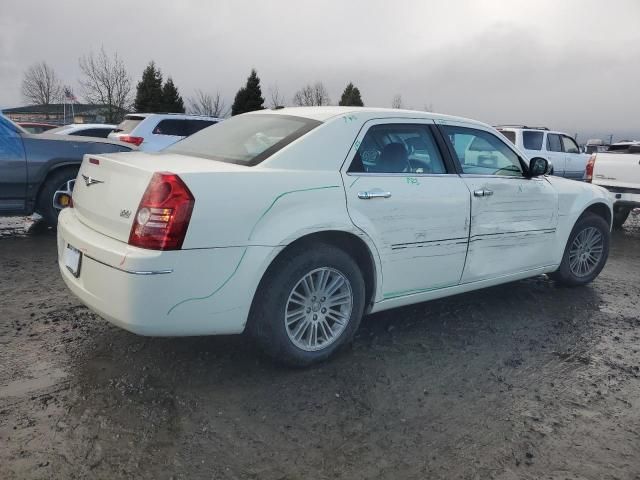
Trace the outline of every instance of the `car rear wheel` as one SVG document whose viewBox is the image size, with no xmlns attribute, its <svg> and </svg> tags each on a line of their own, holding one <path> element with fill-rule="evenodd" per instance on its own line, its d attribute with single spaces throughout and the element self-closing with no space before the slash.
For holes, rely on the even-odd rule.
<svg viewBox="0 0 640 480">
<path fill-rule="evenodd" d="M 38 198 L 36 211 L 42 216 L 45 223 L 50 226 L 56 226 L 59 213 L 62 209 L 69 205 L 74 184 L 76 178 L 78 173 L 78 168 L 64 168 L 52 172 L 47 178 L 41 190 Z"/>
<path fill-rule="evenodd" d="M 261 283 L 251 309 L 249 331 L 263 350 L 276 360 L 291 366 L 306 366 L 324 360 L 351 340 L 360 323 L 364 307 L 365 289 L 363 277 L 355 261 L 344 251 L 331 245 L 318 243 L 301 248 L 295 246 L 273 265 Z"/>
<path fill-rule="evenodd" d="M 608 223 L 601 217 L 591 213 L 586 213 L 576 223 L 569 237 L 559 269 L 550 276 L 562 285 L 575 286 L 588 284 L 596 278 L 603 268 L 608 257 L 610 234 Z"/>
<path fill-rule="evenodd" d="M 630 207 L 619 207 L 614 209 L 613 224 L 614 229 L 620 229 L 623 225 L 627 219 L 630 213 L 631 209 Z"/>
</svg>

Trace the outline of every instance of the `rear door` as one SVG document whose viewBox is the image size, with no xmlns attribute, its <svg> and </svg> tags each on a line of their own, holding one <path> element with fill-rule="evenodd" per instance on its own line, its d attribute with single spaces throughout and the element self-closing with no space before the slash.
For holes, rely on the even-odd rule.
<svg viewBox="0 0 640 480">
<path fill-rule="evenodd" d="M 466 283 L 513 274 L 551 264 L 555 235 L 558 219 L 558 194 L 545 177 L 529 178 L 524 177 L 524 165 L 518 154 L 491 131 L 454 122 L 448 122 L 440 127 L 454 157 L 458 160 L 463 179 L 471 194 L 471 219 L 469 247 L 462 282 Z"/>
<path fill-rule="evenodd" d="M 561 137 L 565 154 L 565 177 L 580 180 L 584 178 L 586 165 L 589 155 L 580 153 L 580 149 L 574 139 L 566 135 L 562 135 Z"/>
<path fill-rule="evenodd" d="M 344 168 L 343 175 L 348 210 L 352 221 L 374 241 L 381 259 L 383 282 L 383 299 L 395 298 L 459 284 L 463 270 L 468 240 L 470 207 L 469 192 L 463 181 L 454 171 L 442 151 L 444 144 L 435 133 L 432 121 L 386 119 L 367 122 L 356 140 Z"/>
<path fill-rule="evenodd" d="M 565 176 L 566 170 L 566 160 L 562 144 L 562 139 L 560 134 L 552 133 L 548 133 L 546 145 L 547 147 L 548 159 L 552 165 L 554 175 L 561 176 Z"/>
<path fill-rule="evenodd" d="M 0 213 L 11 214 L 20 213 L 24 211 L 25 207 L 25 202 L 27 179 L 27 172 L 25 152 L 21 136 L 19 132 L 7 121 L 0 118 Z"/>
</svg>

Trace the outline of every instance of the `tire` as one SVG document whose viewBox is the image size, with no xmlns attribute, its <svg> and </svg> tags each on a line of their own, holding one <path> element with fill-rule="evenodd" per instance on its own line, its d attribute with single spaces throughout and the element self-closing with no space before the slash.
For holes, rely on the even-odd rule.
<svg viewBox="0 0 640 480">
<path fill-rule="evenodd" d="M 334 246 L 322 242 L 293 247 L 274 262 L 261 281 L 254 299 L 249 317 L 248 331 L 264 352 L 275 360 L 288 366 L 303 367 L 325 360 L 346 344 L 350 342 L 361 321 L 365 302 L 365 283 L 359 267 L 349 254 Z M 345 282 L 332 294 L 331 287 L 341 279 Z M 304 278 L 310 279 L 312 288 L 305 292 Z M 345 297 L 342 304 L 331 306 L 328 302 L 333 298 L 336 302 Z M 316 344 L 312 346 L 313 340 L 312 333 L 315 329 Z M 328 286 L 324 289 L 320 288 L 323 279 Z M 334 319 L 342 319 L 343 325 Z M 350 304 L 346 299 L 350 295 Z"/>
<path fill-rule="evenodd" d="M 40 191 L 36 205 L 36 212 L 42 215 L 44 221 L 48 226 L 55 227 L 57 224 L 57 218 L 60 210 L 54 207 L 53 202 L 55 192 L 65 186 L 67 182 L 76 178 L 78 173 L 79 167 L 68 167 L 59 169 L 52 172 L 46 179 Z"/>
<path fill-rule="evenodd" d="M 579 286 L 588 284 L 598 276 L 606 263 L 609 251 L 610 235 L 609 224 L 601 217 L 591 213 L 585 213 L 578 220 L 572 230 L 566 245 L 562 261 L 557 271 L 551 274 L 552 278 L 560 284 L 568 286 Z M 593 242 L 598 241 L 587 249 L 591 238 Z M 582 243 L 584 249 L 580 248 Z"/>
<path fill-rule="evenodd" d="M 623 225 L 627 219 L 631 211 L 631 207 L 621 207 L 614 209 L 613 224 L 613 229 L 620 229 Z"/>
</svg>

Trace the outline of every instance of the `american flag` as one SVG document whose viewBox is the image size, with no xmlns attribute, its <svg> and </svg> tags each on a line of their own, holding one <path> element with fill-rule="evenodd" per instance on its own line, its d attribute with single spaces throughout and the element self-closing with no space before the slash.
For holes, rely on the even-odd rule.
<svg viewBox="0 0 640 480">
<path fill-rule="evenodd" d="M 69 87 L 65 87 L 64 90 L 64 94 L 66 99 L 72 102 L 76 102 L 78 100 L 77 99 L 70 88 Z"/>
</svg>

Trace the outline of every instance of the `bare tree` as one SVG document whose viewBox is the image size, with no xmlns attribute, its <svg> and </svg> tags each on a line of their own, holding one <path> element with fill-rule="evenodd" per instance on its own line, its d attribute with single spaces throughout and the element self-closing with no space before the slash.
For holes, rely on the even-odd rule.
<svg viewBox="0 0 640 480">
<path fill-rule="evenodd" d="M 401 95 L 400 94 L 396 94 L 393 98 L 391 106 L 396 109 L 401 109 L 403 108 L 403 104 Z"/>
<path fill-rule="evenodd" d="M 22 84 L 22 93 L 25 99 L 32 104 L 37 105 L 48 105 L 60 100 L 62 91 L 62 86 L 57 76 L 52 68 L 44 61 L 29 67 L 24 73 Z"/>
<path fill-rule="evenodd" d="M 227 116 L 229 112 L 229 110 L 226 105 L 219 92 L 217 92 L 213 96 L 200 90 L 196 90 L 195 97 L 188 99 L 188 110 L 191 114 L 211 116 L 219 118 L 223 118 Z"/>
<path fill-rule="evenodd" d="M 427 103 L 429 104 L 425 104 L 423 110 L 426 112 L 434 113 L 435 112 L 434 107 L 432 103 Z"/>
<path fill-rule="evenodd" d="M 92 52 L 88 55 L 80 58 L 79 63 L 81 71 L 84 76 L 80 81 L 86 102 L 103 106 L 107 123 L 114 123 L 120 120 L 132 103 L 131 94 L 132 86 L 130 77 L 122 61 L 116 52 L 109 58 L 103 46 L 98 54 Z"/>
<path fill-rule="evenodd" d="M 286 102 L 285 97 L 280 94 L 277 84 L 269 88 L 269 108 L 274 109 L 278 107 L 284 107 Z"/>
<path fill-rule="evenodd" d="M 308 84 L 295 94 L 293 100 L 293 104 L 300 106 L 315 106 L 330 105 L 330 100 L 327 91 L 322 82 L 317 82 L 313 85 Z"/>
</svg>

